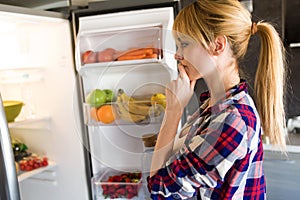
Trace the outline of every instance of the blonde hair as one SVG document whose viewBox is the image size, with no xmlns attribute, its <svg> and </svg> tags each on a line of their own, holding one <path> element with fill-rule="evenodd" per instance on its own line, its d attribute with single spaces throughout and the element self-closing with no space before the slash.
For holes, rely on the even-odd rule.
<svg viewBox="0 0 300 200">
<path fill-rule="evenodd" d="M 271 144 L 279 145 L 283 151 L 286 148 L 285 133 L 286 124 L 283 98 L 284 94 L 285 80 L 285 63 L 284 48 L 278 34 L 272 25 L 266 22 L 260 22 L 254 25 L 251 19 L 251 15 L 247 9 L 237 0 L 199 0 L 182 9 L 177 16 L 174 22 L 173 29 L 176 36 L 185 35 L 198 42 L 209 52 L 216 37 L 222 35 L 227 37 L 234 56 L 238 62 L 243 58 L 246 53 L 251 35 L 256 33 L 260 35 L 261 49 L 259 58 L 259 62 L 255 78 L 254 88 L 255 92 L 255 100 L 258 112 L 259 113 L 264 133 L 270 140 Z"/>
</svg>

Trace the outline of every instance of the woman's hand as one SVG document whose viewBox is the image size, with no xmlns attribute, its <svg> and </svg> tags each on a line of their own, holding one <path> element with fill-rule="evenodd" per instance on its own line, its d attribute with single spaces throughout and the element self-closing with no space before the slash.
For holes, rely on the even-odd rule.
<svg viewBox="0 0 300 200">
<path fill-rule="evenodd" d="M 193 94 L 195 85 L 196 84 L 196 80 L 192 81 L 191 82 L 183 66 L 180 62 L 178 65 L 179 73 L 179 75 L 177 79 L 172 81 L 167 85 L 166 90 L 166 110 L 174 112 L 174 111 L 178 112 L 182 114 L 184 108 L 185 108 Z"/>
<path fill-rule="evenodd" d="M 152 176 L 161 168 L 172 153 L 173 145 L 175 137 L 184 107 L 187 105 L 194 91 L 196 81 L 190 81 L 190 80 L 182 64 L 179 64 L 178 67 L 179 71 L 179 75 L 177 79 L 172 81 L 167 85 L 166 90 L 166 110 L 160 131 L 158 135 L 157 142 L 156 141 L 155 151 L 153 155 L 150 176 Z"/>
</svg>

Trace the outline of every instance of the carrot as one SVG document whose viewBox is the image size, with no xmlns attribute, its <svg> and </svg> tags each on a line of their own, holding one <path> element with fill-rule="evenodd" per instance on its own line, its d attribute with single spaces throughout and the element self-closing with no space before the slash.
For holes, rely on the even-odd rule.
<svg viewBox="0 0 300 200">
<path fill-rule="evenodd" d="M 142 59 L 146 57 L 146 54 L 142 54 L 140 55 L 123 55 L 117 58 L 118 61 L 127 60 L 133 60 Z"/>
<path fill-rule="evenodd" d="M 132 50 L 126 53 L 125 54 L 125 55 L 132 56 L 144 54 L 149 55 L 149 54 L 153 54 L 153 49 L 151 48 L 142 48 L 140 49 Z"/>
<path fill-rule="evenodd" d="M 127 55 L 127 53 L 138 49 L 136 48 L 131 48 L 133 49 L 123 51 L 119 51 L 115 52 L 114 57 L 114 58 L 116 61 L 119 57 Z"/>
<path fill-rule="evenodd" d="M 123 56 L 135 56 L 144 54 L 148 55 L 153 54 L 153 48 L 132 48 L 134 49 L 130 49 L 126 51 L 117 52 L 115 55 L 116 57 Z"/>
<path fill-rule="evenodd" d="M 146 55 L 145 59 L 146 57 L 146 59 L 153 58 L 158 58 L 158 54 L 154 53 L 150 55 Z"/>
</svg>

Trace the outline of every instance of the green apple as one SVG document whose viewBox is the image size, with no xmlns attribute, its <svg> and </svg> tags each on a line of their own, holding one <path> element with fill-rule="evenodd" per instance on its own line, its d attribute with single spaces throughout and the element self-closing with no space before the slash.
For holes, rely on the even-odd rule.
<svg viewBox="0 0 300 200">
<path fill-rule="evenodd" d="M 86 100 L 86 102 L 90 104 L 91 106 L 96 107 L 97 107 L 97 108 L 106 103 L 106 101 L 107 95 L 105 91 L 98 89 L 96 89 L 92 91 L 87 95 Z"/>
<path fill-rule="evenodd" d="M 114 94 L 112 90 L 108 89 L 106 89 L 102 90 L 106 93 L 106 102 L 112 102 L 114 98 Z"/>
</svg>

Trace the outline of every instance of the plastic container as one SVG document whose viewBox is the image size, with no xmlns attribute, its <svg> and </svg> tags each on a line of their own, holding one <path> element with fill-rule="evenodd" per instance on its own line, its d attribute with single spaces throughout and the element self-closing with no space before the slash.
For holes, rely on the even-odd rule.
<svg viewBox="0 0 300 200">
<path fill-rule="evenodd" d="M 164 113 L 164 107 L 156 103 L 152 105 L 150 100 L 135 100 L 135 101 L 119 103 L 121 102 L 114 102 L 107 104 L 103 105 L 110 105 L 112 112 L 108 113 L 108 111 L 104 109 L 101 109 L 101 106 L 97 108 L 92 106 L 87 103 L 84 104 L 84 113 L 85 123 L 92 126 L 109 125 L 118 125 L 133 124 L 144 125 L 157 123 L 161 123 Z M 113 118 L 113 120 L 106 123 L 106 121 L 100 118 L 108 119 L 106 118 Z"/>
<path fill-rule="evenodd" d="M 122 199 L 129 199 L 138 200 L 142 199 L 142 193 L 139 191 L 142 185 L 141 174 L 139 170 L 127 172 L 127 170 L 121 171 L 115 170 L 110 168 L 106 168 L 96 176 L 92 178 L 93 192 L 94 200 L 113 199 L 121 200 Z M 129 180 L 125 183 L 125 179 Z M 122 178 L 123 176 L 127 178 Z"/>
<path fill-rule="evenodd" d="M 99 30 L 90 32 L 82 33 L 79 39 L 79 47 L 77 50 L 77 58 L 81 66 L 87 65 L 96 64 L 100 66 L 106 66 L 123 65 L 135 63 L 134 61 L 139 60 L 147 62 L 154 62 L 162 59 L 161 41 L 162 37 L 162 27 L 159 25 L 152 25 L 154 26 L 142 27 L 129 27 L 126 29 L 117 30 L 113 29 L 109 30 Z M 130 57 L 123 57 L 126 55 Z"/>
<path fill-rule="evenodd" d="M 153 155 L 154 151 L 155 143 L 156 145 L 157 134 L 151 133 L 150 134 L 146 134 L 142 136 L 144 147 L 142 159 L 142 173 L 143 187 L 144 199 L 151 200 L 149 190 L 148 192 L 147 183 L 147 178 L 150 174 L 150 169 Z"/>
</svg>

